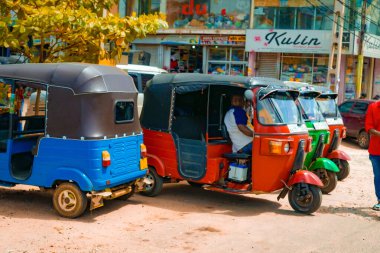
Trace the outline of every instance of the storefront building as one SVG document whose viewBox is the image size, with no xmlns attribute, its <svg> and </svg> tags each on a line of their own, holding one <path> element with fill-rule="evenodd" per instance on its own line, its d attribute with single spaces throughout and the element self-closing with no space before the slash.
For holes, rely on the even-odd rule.
<svg viewBox="0 0 380 253">
<path fill-rule="evenodd" d="M 167 69 L 171 72 L 194 72 L 214 74 L 247 75 L 248 54 L 245 51 L 245 31 L 249 28 L 250 16 L 251 0 L 238 0 L 234 1 L 226 0 L 140 0 L 126 1 L 119 2 L 119 13 L 122 15 L 129 15 L 133 12 L 140 13 L 147 13 L 160 12 L 166 14 L 169 29 L 160 31 L 157 35 L 143 39 L 134 41 L 132 48 L 136 50 L 143 50 L 149 52 L 151 55 L 150 65 Z"/>
<path fill-rule="evenodd" d="M 331 50 L 332 32 L 334 21 L 334 0 L 308 1 L 292 0 L 174 0 L 121 0 L 119 4 L 119 15 L 131 15 L 134 11 L 138 14 L 160 12 L 166 14 L 169 29 L 159 31 L 157 35 L 134 41 L 132 48 L 136 50 L 141 50 L 151 53 L 149 65 L 167 69 L 171 72 L 195 72 L 213 74 L 245 75 L 273 77 L 283 80 L 292 80 L 321 85 L 326 85 L 328 70 L 328 63 Z M 360 18 L 355 14 L 360 13 L 359 2 L 346 1 L 347 6 L 344 20 L 343 51 L 339 80 L 341 89 L 343 89 L 346 99 L 356 97 L 356 72 Z M 380 47 L 376 44 L 380 38 L 369 43 L 367 39 L 363 48 L 364 59 L 362 92 L 372 95 L 380 92 Z M 370 38 L 380 37 L 380 28 L 370 21 L 367 25 Z M 379 10 L 369 6 L 367 15 L 374 20 L 379 20 Z M 380 6 L 378 0 L 372 1 Z M 349 11 L 356 8 L 357 13 Z"/>
</svg>

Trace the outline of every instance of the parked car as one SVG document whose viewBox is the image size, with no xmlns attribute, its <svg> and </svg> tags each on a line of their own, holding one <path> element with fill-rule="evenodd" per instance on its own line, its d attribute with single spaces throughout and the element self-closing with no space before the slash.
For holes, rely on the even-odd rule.
<svg viewBox="0 0 380 253">
<path fill-rule="evenodd" d="M 144 97 L 143 93 L 147 82 L 152 79 L 155 75 L 160 74 L 168 73 L 166 70 L 156 67 L 141 65 L 130 64 L 126 65 L 119 65 L 115 66 L 127 72 L 133 79 L 137 89 L 139 93 L 138 96 L 138 113 L 140 116 L 142 108 Z"/>
<path fill-rule="evenodd" d="M 344 124 L 347 129 L 347 136 L 350 137 L 356 138 L 360 147 L 365 149 L 368 148 L 369 142 L 369 134 L 365 130 L 365 117 L 369 104 L 373 103 L 375 100 L 357 99 L 349 100 L 344 102 L 339 106 L 339 110 L 342 116 Z"/>
</svg>

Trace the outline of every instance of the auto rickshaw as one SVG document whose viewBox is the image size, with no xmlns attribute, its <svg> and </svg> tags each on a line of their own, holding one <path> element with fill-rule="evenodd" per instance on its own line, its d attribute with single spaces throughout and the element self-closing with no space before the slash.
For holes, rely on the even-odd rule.
<svg viewBox="0 0 380 253">
<path fill-rule="evenodd" d="M 345 152 L 339 149 L 342 139 L 346 137 L 346 128 L 344 125 L 343 120 L 340 114 L 336 101 L 338 94 L 332 92 L 328 89 L 324 87 L 316 86 L 312 86 L 317 90 L 321 92 L 321 96 L 317 97 L 317 102 L 322 113 L 329 127 L 330 135 L 330 142 L 326 144 L 323 153 L 323 157 L 329 158 L 339 167 L 339 171 L 337 175 L 338 180 L 343 180 L 349 175 L 350 171 L 350 167 L 348 161 L 351 160 L 350 156 Z"/>
<path fill-rule="evenodd" d="M 234 194 L 257 193 L 268 193 L 282 189 L 277 199 L 284 198 L 289 191 L 288 199 L 293 209 L 302 213 L 313 213 L 320 207 L 322 198 L 320 187 L 324 186 L 315 174 L 302 169 L 305 153 L 311 149 L 311 143 L 306 128 L 295 102 L 299 92 L 281 87 L 260 84 L 260 79 L 253 79 L 246 77 L 218 76 L 199 74 L 168 74 L 156 75 L 148 84 L 144 94 L 145 98 L 142 113 L 140 118 L 144 134 L 144 142 L 147 146 L 149 171 L 147 176 L 152 183 L 147 185 L 143 195 L 156 196 L 161 192 L 164 182 L 178 182 L 186 179 L 190 185 L 202 187 L 209 190 Z M 230 106 L 230 99 L 233 94 L 245 94 L 248 101 L 252 103 L 253 117 L 254 134 L 252 154 L 234 153 L 224 123 L 224 116 Z"/>
<path fill-rule="evenodd" d="M 143 137 L 137 114 L 137 91 L 131 77 L 116 68 L 96 65 L 73 63 L 64 64 L 23 64 L 0 66 L 0 185 L 10 187 L 20 184 L 30 185 L 53 190 L 53 207 L 63 217 L 74 218 L 80 216 L 87 207 L 87 193 L 91 199 L 90 210 L 103 205 L 103 199 L 111 199 L 122 196 L 129 197 L 136 191 L 143 188 L 143 179 L 147 172 L 146 148 L 143 143 Z"/>
<path fill-rule="evenodd" d="M 302 112 L 303 118 L 305 120 L 308 131 L 313 140 L 312 145 L 312 151 L 306 155 L 306 157 L 304 165 L 306 169 L 314 172 L 322 181 L 324 185 L 321 190 L 325 194 L 332 192 L 336 188 L 337 182 L 337 173 L 339 173 L 339 168 L 335 163 L 328 158 L 324 157 L 323 152 L 325 145 L 329 144 L 330 140 L 330 135 L 329 128 L 315 99 L 322 95 L 311 86 L 306 83 L 284 81 L 285 85 L 290 88 L 295 89 L 300 91 L 300 94 L 297 100 L 297 104 Z"/>
</svg>

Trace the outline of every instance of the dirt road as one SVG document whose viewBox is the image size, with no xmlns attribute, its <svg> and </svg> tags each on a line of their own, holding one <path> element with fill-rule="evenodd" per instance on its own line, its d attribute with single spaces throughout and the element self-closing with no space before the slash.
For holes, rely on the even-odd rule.
<svg viewBox="0 0 380 253">
<path fill-rule="evenodd" d="M 193 188 L 185 183 L 166 185 L 162 194 L 154 199 L 136 195 L 127 201 L 115 200 L 106 202 L 105 207 L 87 213 L 82 217 L 75 220 L 64 219 L 57 216 L 52 208 L 50 193 L 41 193 L 30 187 L 19 187 L 11 189 L 0 188 L 0 253 L 8 252 L 141 252 L 157 253 L 162 252 L 290 252 L 380 252 L 380 212 L 371 211 L 370 207 L 375 203 L 372 168 L 368 159 L 367 151 L 359 149 L 351 142 L 345 142 L 342 148 L 352 156 L 351 167 L 351 174 L 344 182 L 340 182 L 332 194 L 323 196 L 322 208 L 316 214 L 308 216 L 297 214 L 291 208 L 286 199 L 276 202 L 277 194 L 234 196 Z"/>
</svg>

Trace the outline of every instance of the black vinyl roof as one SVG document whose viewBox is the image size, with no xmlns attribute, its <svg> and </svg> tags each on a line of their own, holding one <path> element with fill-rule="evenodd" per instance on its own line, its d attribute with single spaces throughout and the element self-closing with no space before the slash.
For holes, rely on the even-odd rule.
<svg viewBox="0 0 380 253">
<path fill-rule="evenodd" d="M 64 88 L 68 88 L 72 90 L 74 94 L 99 93 L 116 92 L 133 93 L 137 92 L 132 78 L 123 71 L 115 67 L 91 64 L 79 63 L 42 63 L 40 64 L 22 64 L 0 65 L 0 78 L 10 78 L 18 80 L 25 80 L 37 82 Z"/>
<path fill-rule="evenodd" d="M 151 83 L 152 85 L 159 84 L 170 84 L 183 86 L 184 85 L 188 85 L 201 84 L 199 83 L 206 84 L 213 84 L 218 85 L 225 84 L 227 85 L 236 83 L 240 85 L 245 84 L 248 88 L 250 79 L 251 78 L 239 76 L 212 75 L 192 73 L 181 73 L 179 74 L 167 74 L 155 75 Z"/>
</svg>

